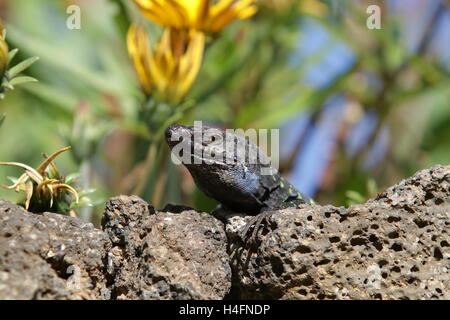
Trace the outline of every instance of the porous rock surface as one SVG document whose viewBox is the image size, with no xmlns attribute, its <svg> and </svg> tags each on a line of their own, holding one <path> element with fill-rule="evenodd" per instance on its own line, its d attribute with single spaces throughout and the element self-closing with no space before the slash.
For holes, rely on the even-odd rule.
<svg viewBox="0 0 450 320">
<path fill-rule="evenodd" d="M 228 257 L 226 250 L 226 236 L 222 223 L 206 213 L 200 213 L 193 210 L 182 211 L 181 213 L 157 212 L 138 197 L 127 197 L 123 196 L 109 199 L 103 218 L 102 225 L 105 232 L 109 235 L 114 247 L 110 252 L 108 258 L 108 271 L 112 276 L 114 280 L 112 287 L 117 299 L 222 299 L 229 291 L 231 284 L 231 271 Z M 179 211 L 172 206 L 172 211 Z"/>
<path fill-rule="evenodd" d="M 233 240 L 230 244 L 230 252 L 234 274 L 233 285 L 236 296 L 240 298 L 279 299 L 450 299 L 449 229 L 450 205 L 450 167 L 437 166 L 420 172 L 411 178 L 402 181 L 367 203 L 346 208 L 338 208 L 330 206 L 304 206 L 299 209 L 287 209 L 274 212 L 268 219 L 270 223 L 258 233 L 258 246 L 242 246 L 235 235 L 243 226 L 240 216 L 229 216 L 227 230 Z"/>
<path fill-rule="evenodd" d="M 268 223 L 258 231 L 256 245 L 243 244 L 237 235 L 252 217 L 228 213 L 220 217 L 225 223 L 206 213 L 197 212 L 187 207 L 171 205 L 159 212 L 138 197 L 119 196 L 109 200 L 102 220 L 102 230 L 80 220 L 52 213 L 32 214 L 6 201 L 0 200 L 0 299 L 212 299 L 235 298 L 264 299 L 450 299 L 449 225 L 450 205 L 450 166 L 435 166 L 397 184 L 366 203 L 345 208 L 329 206 L 305 205 L 300 208 L 275 211 L 268 219 Z"/>
<path fill-rule="evenodd" d="M 52 213 L 46 213 L 42 215 L 32 214 L 20 207 L 0 199 L 0 300 L 9 299 L 110 299 L 110 291 L 107 287 L 104 269 L 104 258 L 110 242 L 106 235 L 90 223 L 86 223 L 81 220 Z"/>
<path fill-rule="evenodd" d="M 109 200 L 102 221 L 104 231 L 94 228 L 92 224 L 78 219 L 51 213 L 40 215 L 29 213 L 22 208 L 0 199 L 0 300 L 7 299 L 222 299 L 229 291 L 231 284 L 231 271 L 226 248 L 226 236 L 223 224 L 210 215 L 172 206 L 167 208 L 180 213 L 158 212 L 138 197 L 120 196 Z"/>
</svg>

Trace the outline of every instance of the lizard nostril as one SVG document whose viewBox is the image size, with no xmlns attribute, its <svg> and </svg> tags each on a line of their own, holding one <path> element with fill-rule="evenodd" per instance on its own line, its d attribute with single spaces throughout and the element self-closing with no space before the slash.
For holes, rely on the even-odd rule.
<svg viewBox="0 0 450 320">
<path fill-rule="evenodd" d="M 166 140 L 168 140 L 168 142 L 171 138 L 172 134 L 172 126 L 170 126 L 166 128 L 165 133 Z"/>
</svg>

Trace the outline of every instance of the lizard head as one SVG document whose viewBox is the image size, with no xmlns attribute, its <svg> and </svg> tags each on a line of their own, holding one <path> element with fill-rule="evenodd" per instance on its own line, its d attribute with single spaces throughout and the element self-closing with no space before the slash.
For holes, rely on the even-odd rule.
<svg viewBox="0 0 450 320">
<path fill-rule="evenodd" d="M 182 164 L 189 168 L 194 168 L 206 165 L 213 167 L 223 165 L 226 158 L 226 148 L 224 144 L 225 138 L 225 131 L 215 128 L 204 126 L 198 127 L 174 124 L 168 127 L 165 132 L 166 141 L 174 156 L 181 160 Z"/>
<path fill-rule="evenodd" d="M 223 130 L 206 126 L 191 126 L 175 124 L 168 127 L 165 132 L 166 141 L 172 152 L 185 166 L 189 168 L 193 165 L 200 165 L 207 166 L 209 170 L 213 170 L 213 167 L 228 167 L 247 165 L 259 165 L 262 159 L 267 164 L 267 160 L 256 145 L 244 138 L 233 133 L 233 130 Z"/>
</svg>

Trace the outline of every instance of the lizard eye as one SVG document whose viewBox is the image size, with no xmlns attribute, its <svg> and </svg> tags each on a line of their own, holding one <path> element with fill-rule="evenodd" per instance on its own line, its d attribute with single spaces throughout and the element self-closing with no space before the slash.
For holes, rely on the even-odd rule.
<svg viewBox="0 0 450 320">
<path fill-rule="evenodd" d="M 215 136 L 211 136 L 210 138 L 210 142 L 214 142 L 216 139 L 216 137 Z"/>
</svg>

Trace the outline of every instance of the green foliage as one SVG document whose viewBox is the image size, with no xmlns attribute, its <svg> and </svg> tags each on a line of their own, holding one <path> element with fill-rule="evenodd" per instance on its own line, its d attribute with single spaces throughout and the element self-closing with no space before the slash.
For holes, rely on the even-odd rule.
<svg viewBox="0 0 450 320">
<path fill-rule="evenodd" d="M 24 61 L 9 67 L 1 83 L 4 89 L 40 79 L 8 94 L 0 104 L 0 114 L 8 113 L 8 122 L 0 115 L 2 144 L 0 151 L 0 159 L 12 159 L 21 163 L 37 163 L 39 151 L 60 144 L 73 145 L 73 152 L 58 161 L 62 172 L 80 172 L 76 183 L 88 191 L 97 190 L 95 194 L 80 193 L 79 205 L 93 203 L 94 207 L 80 210 L 82 218 L 95 220 L 102 212 L 101 200 L 117 194 L 138 194 L 156 206 L 163 206 L 166 202 L 183 203 L 207 211 L 216 204 L 199 193 L 185 170 L 172 164 L 168 150 L 162 139 L 165 126 L 174 123 L 191 123 L 196 120 L 237 128 L 276 128 L 305 110 L 312 114 L 311 128 L 315 128 L 324 109 L 324 103 L 337 94 L 344 94 L 348 100 L 332 157 L 333 161 L 323 175 L 326 179 L 317 196 L 318 202 L 345 205 L 363 202 L 387 186 L 422 168 L 438 163 L 448 164 L 450 147 L 449 68 L 427 52 L 426 39 L 418 52 L 407 51 L 401 38 L 398 18 L 392 11 L 383 15 L 383 29 L 370 31 L 366 27 L 366 1 L 320 1 L 329 7 L 319 15 L 299 10 L 297 1 L 283 1 L 287 7 L 263 5 L 255 17 L 234 23 L 209 39 L 200 73 L 186 100 L 178 105 L 158 104 L 141 93 L 126 47 L 126 32 L 131 22 L 142 22 L 149 32 L 150 41 L 155 44 L 161 33 L 161 28 L 144 20 L 132 1 L 126 0 L 76 2 L 82 7 L 82 30 L 68 30 L 65 25 L 67 16 L 64 1 L 49 1 L 9 0 L 8 5 L 8 43 L 21 49 L 8 51 L 8 60 L 16 59 Z M 336 44 L 349 48 L 355 56 L 354 64 L 320 88 L 311 85 L 305 76 L 333 54 Z M 368 111 L 378 114 L 378 121 L 366 144 L 351 158 L 345 151 L 345 134 Z M 298 55 L 298 45 L 304 41 L 303 22 L 314 23 L 329 33 L 329 40 L 297 63 L 292 63 L 292 57 Z M 376 138 L 387 128 L 391 137 L 385 156 L 370 168 L 364 166 Z M 0 166 L 0 178 L 15 174 L 12 168 Z M 282 159 L 284 174 L 294 169 L 288 160 Z M 74 177 L 69 176 L 62 182 L 71 185 Z M 0 190 L 0 195 L 10 198 L 10 194 Z M 74 202 L 63 211 L 75 208 Z"/>
<path fill-rule="evenodd" d="M 378 193 L 378 187 L 375 180 L 373 179 L 368 179 L 367 181 L 365 190 L 359 191 L 351 190 L 347 190 L 345 194 L 346 194 L 347 200 L 347 206 L 363 203 L 374 196 Z"/>
<path fill-rule="evenodd" d="M 4 92 L 8 90 L 13 90 L 15 86 L 37 81 L 36 79 L 28 76 L 19 76 L 20 72 L 21 73 L 33 65 L 40 58 L 36 57 L 29 58 L 11 67 L 11 63 L 14 58 L 18 52 L 18 49 L 9 50 L 6 44 L 6 28 L 3 31 L 3 36 L 0 36 L 0 41 L 2 45 L 0 50 L 4 50 L 5 54 L 5 58 L 4 67 L 0 69 L 0 99 L 4 99 Z M 2 27 L 0 23 L 0 29 Z"/>
</svg>

